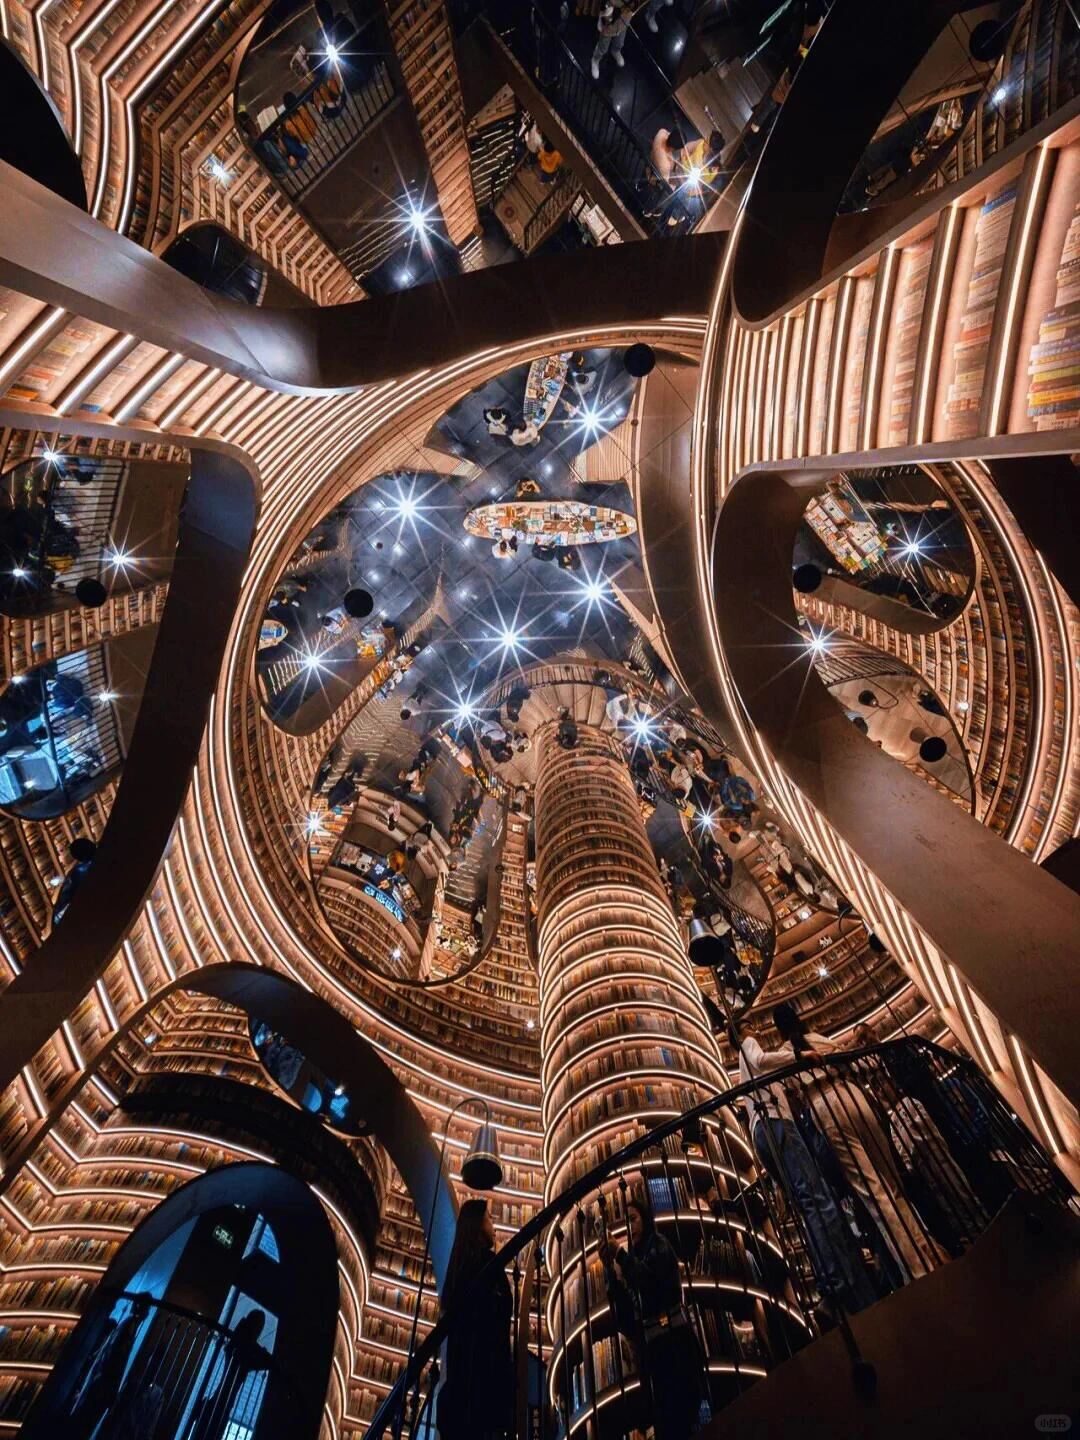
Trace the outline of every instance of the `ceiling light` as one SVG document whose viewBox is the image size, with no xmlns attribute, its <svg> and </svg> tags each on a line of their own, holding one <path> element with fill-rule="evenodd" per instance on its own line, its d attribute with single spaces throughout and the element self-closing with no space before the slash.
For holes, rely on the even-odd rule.
<svg viewBox="0 0 1080 1440">
<path fill-rule="evenodd" d="M 1008 95 L 1008 87 L 1004 84 L 1000 84 L 994 91 L 991 98 L 993 103 L 999 106 L 1004 103 Z"/>
<path fill-rule="evenodd" d="M 402 519 L 411 519 L 418 513 L 421 507 L 411 494 L 398 497 L 395 507 L 398 517 Z"/>
<path fill-rule="evenodd" d="M 134 558 L 131 553 L 115 546 L 106 556 L 106 563 L 114 567 L 122 570 L 135 563 Z"/>
<path fill-rule="evenodd" d="M 209 163 L 209 169 L 211 176 L 223 185 L 227 185 L 231 177 L 228 169 L 216 157 L 212 157 Z"/>
<path fill-rule="evenodd" d="M 631 723 L 631 731 L 637 744 L 646 744 L 655 738 L 655 730 L 650 720 L 645 717 L 637 717 Z"/>
<path fill-rule="evenodd" d="M 424 236 L 430 231 L 430 216 L 431 212 L 416 204 L 411 198 L 407 198 L 406 205 L 406 225 L 418 236 Z"/>
<path fill-rule="evenodd" d="M 307 816 L 305 826 L 306 832 L 309 838 L 319 836 L 325 834 L 321 815 L 317 812 L 311 811 Z"/>
<path fill-rule="evenodd" d="M 453 716 L 454 721 L 459 725 L 471 722 L 476 717 L 477 713 L 476 709 L 470 700 L 466 699 L 459 702 Z"/>
<path fill-rule="evenodd" d="M 703 175 L 703 171 L 701 167 L 697 166 L 691 166 L 687 173 L 686 184 L 691 187 L 696 187 L 700 185 Z"/>
<path fill-rule="evenodd" d="M 98 693 L 97 698 L 99 702 L 104 704 L 113 702 L 119 698 L 118 693 L 110 690 L 106 690 Z"/>
<path fill-rule="evenodd" d="M 957 702 L 956 709 L 962 712 L 967 712 L 969 709 L 969 702 L 962 700 Z"/>
<path fill-rule="evenodd" d="M 23 579 L 27 577 L 28 571 L 22 567 L 14 567 L 10 573 L 15 579 Z"/>
<path fill-rule="evenodd" d="M 10 683 L 14 685 L 20 685 L 25 682 L 26 677 L 22 674 L 16 674 L 11 677 Z"/>
<path fill-rule="evenodd" d="M 823 964 L 819 964 L 817 968 L 817 975 L 822 978 L 827 978 L 829 974 L 827 966 Z"/>
<path fill-rule="evenodd" d="M 699 812 L 696 818 L 699 827 L 712 831 L 714 820 L 711 812 Z"/>
<path fill-rule="evenodd" d="M 916 557 L 922 555 L 923 545 L 922 540 L 917 536 L 906 541 L 902 547 L 902 553 L 907 556 L 912 557 Z"/>
<path fill-rule="evenodd" d="M 63 453 L 52 449 L 48 447 L 44 447 L 41 453 L 41 458 L 48 464 L 53 464 L 58 463 L 64 458 Z"/>
<path fill-rule="evenodd" d="M 402 950 L 400 946 L 395 946 L 391 953 L 391 958 L 396 961 L 399 961 L 402 957 Z"/>
<path fill-rule="evenodd" d="M 302 665 L 310 674 L 318 671 L 322 668 L 323 662 L 321 656 L 313 652 L 307 652 L 302 659 Z"/>
<path fill-rule="evenodd" d="M 413 279 L 411 271 L 403 270 L 398 273 L 397 279 L 399 286 L 403 287 L 409 285 Z"/>
<path fill-rule="evenodd" d="M 525 637 L 522 632 L 513 627 L 504 627 L 500 634 L 500 641 L 504 648 L 509 649 L 516 649 L 523 641 Z"/>
<path fill-rule="evenodd" d="M 399 542 L 395 542 L 393 546 L 393 553 L 398 554 L 403 553 L 403 547 Z"/>
<path fill-rule="evenodd" d="M 826 653 L 828 649 L 827 638 L 824 631 L 818 632 L 814 632 L 811 627 L 810 633 L 806 639 L 806 643 L 811 652 L 815 654 L 819 654 Z"/>
<path fill-rule="evenodd" d="M 535 1019 L 530 1018 L 525 1021 L 525 1027 L 527 1031 L 533 1031 L 535 1028 Z"/>
<path fill-rule="evenodd" d="M 543 474 L 549 475 L 553 473 L 553 467 L 550 461 L 546 461 L 543 466 Z"/>
<path fill-rule="evenodd" d="M 334 65 L 340 64 L 341 55 L 335 44 L 327 43 L 323 52 L 328 61 Z"/>
</svg>

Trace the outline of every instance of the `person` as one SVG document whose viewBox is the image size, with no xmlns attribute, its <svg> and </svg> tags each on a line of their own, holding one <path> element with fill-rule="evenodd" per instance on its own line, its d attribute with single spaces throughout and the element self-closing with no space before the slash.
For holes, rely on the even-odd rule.
<svg viewBox="0 0 1080 1440">
<path fill-rule="evenodd" d="M 586 395 L 595 385 L 597 378 L 597 370 L 589 367 L 587 357 L 584 352 L 579 352 L 572 357 L 567 374 L 567 380 L 579 397 Z"/>
<path fill-rule="evenodd" d="M 193 1425 L 187 1433 L 191 1440 L 220 1440 L 220 1436 L 232 1434 L 232 1427 L 221 1403 L 223 1398 L 238 1397 L 249 1375 L 269 1368 L 270 1354 L 261 1343 L 266 1317 L 265 1311 L 256 1308 L 248 1311 L 238 1322 L 213 1362 L 204 1383 L 205 1391 Z M 154 1432 L 151 1427 L 137 1432 L 138 1440 Z M 136 1440 L 135 1432 L 130 1440 Z"/>
<path fill-rule="evenodd" d="M 564 162 L 561 154 L 551 142 L 545 139 L 537 158 L 541 179 L 543 183 L 549 184 L 554 182 Z"/>
<path fill-rule="evenodd" d="M 524 144 L 530 163 L 535 166 L 538 162 L 538 158 L 543 146 L 543 136 L 536 122 L 531 120 L 524 134 Z"/>
<path fill-rule="evenodd" d="M 532 477 L 524 476 L 517 483 L 515 490 L 515 499 L 527 499 L 538 495 L 542 492 L 539 483 Z"/>
<path fill-rule="evenodd" d="M 685 147 L 685 140 L 681 131 L 677 128 L 660 127 L 655 134 L 651 146 L 650 157 L 653 168 L 660 180 L 668 187 L 672 185 L 679 154 Z"/>
<path fill-rule="evenodd" d="M 504 561 L 509 561 L 513 559 L 514 555 L 514 550 L 510 542 L 505 539 L 499 539 L 492 545 L 492 553 L 497 560 Z"/>
<path fill-rule="evenodd" d="M 751 1138 L 756 1152 L 770 1175 L 791 1196 L 805 1224 L 809 1251 L 826 1309 L 837 1303 L 854 1313 L 877 1298 L 836 1203 L 795 1122 L 786 1093 L 780 1083 L 758 1086 L 749 1096 Z M 743 1034 L 732 1020 L 729 1035 L 738 1053 L 740 1081 L 746 1085 L 793 1062 L 791 1046 L 767 1052 L 753 1034 Z"/>
<path fill-rule="evenodd" d="M 510 442 L 516 447 L 530 446 L 539 442 L 540 436 L 539 430 L 535 423 L 530 421 L 514 428 L 509 435 Z"/>
<path fill-rule="evenodd" d="M 551 562 L 557 559 L 558 548 L 553 542 L 537 540 L 531 548 L 531 558 L 544 562 Z"/>
<path fill-rule="evenodd" d="M 514 1380 L 510 1333 L 514 1301 L 505 1272 L 496 1268 L 479 1286 L 476 1282 L 495 1252 L 495 1230 L 486 1199 L 472 1197 L 462 1204 L 439 1306 L 444 1314 L 453 1312 L 446 1347 L 445 1379 L 437 1399 L 437 1421 L 440 1440 L 503 1440 L 514 1432 Z"/>
<path fill-rule="evenodd" d="M 147 1316 L 150 1296 L 139 1293 L 132 1298 L 127 1315 L 113 1326 L 95 1353 L 88 1372 L 78 1391 L 65 1433 L 69 1440 L 87 1440 L 94 1434 L 103 1418 L 111 1412 L 119 1400 L 133 1347 Z"/>
<path fill-rule="evenodd" d="M 669 780 L 672 791 L 685 803 L 691 792 L 693 785 L 693 780 L 688 768 L 679 760 L 672 766 L 669 776 Z"/>
<path fill-rule="evenodd" d="M 509 417 L 507 411 L 501 407 L 491 407 L 483 410 L 483 416 L 489 435 L 500 437 L 505 437 L 509 434 L 508 425 Z"/>
<path fill-rule="evenodd" d="M 333 785 L 327 797 L 328 809 L 337 810 L 351 803 L 356 798 L 356 785 L 350 773 L 344 773 Z"/>
<path fill-rule="evenodd" d="M 565 707 L 559 710 L 559 721 L 557 734 L 558 742 L 562 748 L 569 750 L 575 748 L 578 742 L 578 729 L 576 723 Z"/>
<path fill-rule="evenodd" d="M 566 570 L 577 571 L 581 566 L 581 558 L 575 546 L 564 546 L 559 549 L 558 560 L 559 567 Z"/>
<path fill-rule="evenodd" d="M 658 32 L 659 28 L 657 17 L 660 11 L 664 8 L 674 4 L 674 0 L 650 0 L 645 12 L 645 22 L 649 30 L 654 34 Z"/>
<path fill-rule="evenodd" d="M 610 53 L 617 67 L 623 68 L 625 64 L 623 49 L 631 18 L 631 9 L 619 0 L 604 0 L 599 13 L 597 25 L 598 34 L 590 64 L 590 71 L 593 79 L 598 81 L 600 74 L 600 64 L 605 55 Z"/>
<path fill-rule="evenodd" d="M 901 1273 L 913 1278 L 928 1272 L 934 1260 L 933 1247 L 924 1240 L 922 1229 L 903 1193 L 888 1142 L 864 1093 L 855 1080 L 834 1080 L 819 1072 L 806 1082 L 805 1093 L 816 1125 L 830 1144 L 848 1187 L 863 1201 Z M 827 1055 L 841 1048 L 828 1038 L 806 1030 L 792 1004 L 782 1001 L 773 1010 L 773 1023 L 790 1050 L 791 1060 Z"/>
<path fill-rule="evenodd" d="M 873 1089 L 885 1119 L 890 1139 L 905 1174 L 926 1199 L 915 1198 L 921 1210 L 925 1207 L 928 1225 L 937 1222 L 934 1232 L 953 1256 L 972 1244 L 990 1219 L 963 1171 L 954 1159 L 942 1133 L 920 1100 L 901 1091 L 888 1073 L 883 1071 L 874 1076 Z"/>
<path fill-rule="evenodd" d="M 854 1026 L 853 1035 L 855 1045 L 860 1048 L 878 1044 L 877 1036 L 871 1026 L 865 1022 L 860 1022 Z"/>
<path fill-rule="evenodd" d="M 626 1206 L 629 1245 L 614 1249 L 605 1235 L 598 1244 L 613 1312 L 623 1325 L 632 1324 L 631 1338 L 650 1396 L 655 1440 L 688 1440 L 700 1417 L 703 1367 L 700 1349 L 683 1302 L 678 1260 L 672 1245 L 658 1232 L 651 1210 L 643 1199 L 632 1195 Z"/>
</svg>

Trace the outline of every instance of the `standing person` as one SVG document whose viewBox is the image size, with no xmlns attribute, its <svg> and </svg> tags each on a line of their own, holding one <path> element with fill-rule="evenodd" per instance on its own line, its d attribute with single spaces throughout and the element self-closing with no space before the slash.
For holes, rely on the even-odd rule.
<svg viewBox="0 0 1080 1440">
<path fill-rule="evenodd" d="M 887 1139 L 863 1091 L 855 1081 L 829 1078 L 819 1073 L 806 1083 L 806 1096 L 817 1126 L 829 1142 L 849 1188 L 863 1200 L 899 1270 L 910 1279 L 927 1273 L 934 1261 L 933 1247 L 923 1239 L 922 1228 L 904 1196 Z M 825 1037 L 806 1030 L 794 1007 L 784 1001 L 773 1009 L 773 1023 L 796 1059 L 827 1055 L 841 1048 Z M 928 1252 L 924 1255 L 920 1239 Z"/>
<path fill-rule="evenodd" d="M 626 64 L 622 53 L 631 18 L 630 5 L 624 5 L 621 0 L 605 0 L 600 11 L 597 24 L 598 34 L 590 65 L 591 77 L 598 81 L 600 73 L 600 63 L 606 54 L 610 53 L 617 67 L 621 68 Z"/>
<path fill-rule="evenodd" d="M 650 1393 L 655 1440 L 687 1440 L 698 1423 L 702 1397 L 702 1356 L 683 1301 L 678 1259 L 670 1243 L 657 1231 L 651 1209 L 636 1195 L 626 1202 L 629 1245 L 613 1250 L 606 1237 L 600 1242 L 599 1253 L 604 1265 L 613 1310 L 616 1315 L 634 1314 L 637 1334 L 631 1338 L 639 1357 L 639 1366 Z"/>
<path fill-rule="evenodd" d="M 506 1440 L 514 1429 L 514 1380 L 510 1333 L 514 1301 L 505 1273 L 499 1270 L 479 1288 L 474 1283 L 496 1251 L 494 1225 L 485 1199 L 477 1198 L 466 1200 L 460 1210 L 440 1306 L 444 1314 L 454 1310 L 447 1341 L 445 1379 L 437 1400 L 437 1421 L 440 1440 Z"/>
<path fill-rule="evenodd" d="M 652 166 L 660 180 L 670 189 L 674 183 L 676 167 L 681 153 L 685 147 L 685 140 L 681 131 L 674 127 L 670 129 L 662 127 L 656 131 L 653 139 L 650 154 Z"/>
<path fill-rule="evenodd" d="M 89 1370 L 78 1392 L 65 1433 L 67 1440 L 87 1440 L 94 1434 L 103 1418 L 112 1413 L 121 1397 L 123 1384 L 134 1345 L 145 1320 L 149 1306 L 149 1296 L 140 1293 L 131 1300 L 129 1312 L 107 1335 L 94 1357 Z"/>
<path fill-rule="evenodd" d="M 792 1197 L 805 1223 L 811 1260 L 826 1305 L 838 1302 L 852 1314 L 877 1298 L 834 1198 L 797 1127 L 782 1084 L 760 1085 L 748 1098 L 751 1117 L 751 1135 L 756 1152 L 769 1173 Z M 792 1063 L 793 1055 L 790 1044 L 776 1051 L 765 1051 L 754 1035 L 741 1036 L 733 1021 L 729 1034 L 739 1054 L 740 1079 L 744 1085 Z"/>
<path fill-rule="evenodd" d="M 648 28 L 652 33 L 657 33 L 659 29 L 657 17 L 662 8 L 674 5 L 674 0 L 650 0 L 645 12 L 645 21 Z"/>
<path fill-rule="evenodd" d="M 542 181 L 549 184 L 554 182 L 559 171 L 563 164 L 563 157 L 556 147 L 549 141 L 544 139 L 537 160 Z"/>
</svg>

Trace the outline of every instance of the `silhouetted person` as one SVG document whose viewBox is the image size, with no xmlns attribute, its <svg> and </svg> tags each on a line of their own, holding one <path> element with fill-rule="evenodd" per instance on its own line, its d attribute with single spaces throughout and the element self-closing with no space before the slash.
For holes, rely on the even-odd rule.
<svg viewBox="0 0 1080 1440">
<path fill-rule="evenodd" d="M 150 1299 L 145 1294 L 133 1298 L 129 1312 L 106 1336 L 95 1357 L 77 1397 L 65 1435 L 68 1440 L 88 1440 L 100 1423 L 117 1405 L 134 1343 L 147 1314 Z"/>
<path fill-rule="evenodd" d="M 677 1255 L 668 1241 L 658 1232 L 651 1212 L 643 1200 L 634 1197 L 627 1201 L 628 1245 L 614 1250 L 605 1239 L 599 1248 L 614 1312 L 621 1322 L 631 1312 L 636 1319 L 636 1333 L 630 1336 L 651 1401 L 655 1440 L 688 1440 L 698 1421 L 702 1396 L 702 1357 L 683 1300 Z"/>
<path fill-rule="evenodd" d="M 495 1253 L 495 1231 L 485 1199 L 470 1199 L 461 1206 L 441 1302 L 443 1312 L 453 1312 L 446 1349 L 446 1379 L 438 1398 L 437 1415 L 440 1440 L 503 1440 L 514 1431 L 514 1379 L 510 1335 L 513 1300 L 506 1274 L 499 1269 L 478 1288 L 473 1283 Z"/>
</svg>

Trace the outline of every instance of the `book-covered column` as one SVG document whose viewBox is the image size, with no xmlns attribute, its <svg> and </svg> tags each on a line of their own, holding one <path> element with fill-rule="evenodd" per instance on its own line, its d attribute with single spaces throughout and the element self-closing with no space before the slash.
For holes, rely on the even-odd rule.
<svg viewBox="0 0 1080 1440">
<path fill-rule="evenodd" d="M 546 1201 L 646 1129 L 726 1089 L 726 1082 L 673 912 L 657 871 L 637 799 L 617 737 L 581 724 L 575 749 L 563 749 L 553 721 L 537 731 L 536 838 L 542 1080 Z M 556 1403 L 581 1415 L 638 1386 L 629 1355 L 618 1355 L 596 1249 L 594 1202 L 548 1242 L 548 1316 L 555 1344 L 550 1375 Z M 625 1194 L 613 1180 L 605 1203 L 609 1219 L 620 1227 Z M 648 1174 L 631 1176 L 631 1189 L 652 1189 Z M 604 1410 L 613 1421 L 618 1404 Z"/>
</svg>

